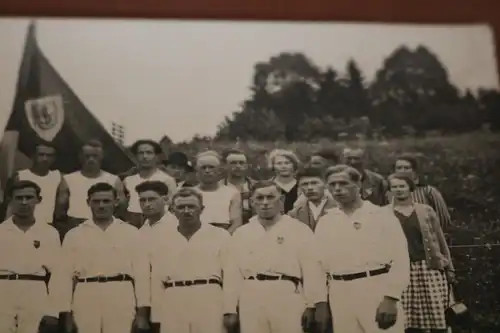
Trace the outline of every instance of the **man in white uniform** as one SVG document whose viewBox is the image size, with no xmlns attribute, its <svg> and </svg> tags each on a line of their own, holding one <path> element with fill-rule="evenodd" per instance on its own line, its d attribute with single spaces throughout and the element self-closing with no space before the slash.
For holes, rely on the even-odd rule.
<svg viewBox="0 0 500 333">
<path fill-rule="evenodd" d="M 52 327 L 57 329 L 57 320 L 60 310 L 57 303 L 58 291 L 57 266 L 60 262 L 61 248 L 59 237 L 56 229 L 46 223 L 37 222 L 34 213 L 35 208 L 42 200 L 40 187 L 31 181 L 24 180 L 12 184 L 5 193 L 10 200 L 12 216 L 0 225 L 0 279 L 0 294 L 3 300 L 0 304 L 0 332 L 32 333 L 37 332 L 43 317 L 47 315 L 45 322 L 50 317 Z"/>
<path fill-rule="evenodd" d="M 221 184 L 220 179 L 220 175 L 221 159 L 218 153 L 214 151 L 206 151 L 197 155 L 195 168 L 197 173 L 199 184 L 196 188 L 202 193 L 205 207 L 202 214 L 201 221 L 227 230 L 232 234 L 242 223 L 241 196 L 239 191 L 234 187 Z"/>
<path fill-rule="evenodd" d="M 333 332 L 361 333 L 366 332 L 373 333 L 377 332 L 400 333 L 404 331 L 404 315 L 399 301 L 403 291 L 409 283 L 409 262 L 406 238 L 399 222 L 389 210 L 375 205 L 369 201 L 361 199 L 361 174 L 354 168 L 344 165 L 339 165 L 328 170 L 326 176 L 328 184 L 339 206 L 330 210 L 319 220 L 315 231 L 316 241 L 322 256 L 322 264 L 328 278 L 329 301 L 333 320 Z"/>
<path fill-rule="evenodd" d="M 79 333 L 117 333 L 130 332 L 135 319 L 135 324 L 139 330 L 147 331 L 150 327 L 147 315 L 149 303 L 149 269 L 147 253 L 142 247 L 139 231 L 129 224 L 113 217 L 114 210 L 117 200 L 116 190 L 109 183 L 97 183 L 89 188 L 87 201 L 92 213 L 92 219 L 86 221 L 68 232 L 63 242 L 64 264 L 64 274 L 62 302 L 65 314 L 64 319 L 65 333 L 70 333 L 73 325 L 73 318 Z"/>
<path fill-rule="evenodd" d="M 45 199 L 37 205 L 35 209 L 35 219 L 37 222 L 52 223 L 55 212 L 61 213 L 61 205 L 65 204 L 59 200 L 64 200 L 64 197 L 57 198 L 59 188 L 65 188 L 63 176 L 59 170 L 51 170 L 56 158 L 56 150 L 54 146 L 48 143 L 40 143 L 35 146 L 35 151 L 32 157 L 33 165 L 28 169 L 21 170 L 15 173 L 6 183 L 6 188 L 21 180 L 28 180 L 37 184 L 41 189 L 41 196 Z M 10 216 L 10 212 L 7 211 L 6 218 Z M 8 204 L 7 200 L 4 204 Z"/>
<path fill-rule="evenodd" d="M 315 306 L 326 307 L 326 278 L 321 267 L 318 253 L 315 248 L 313 231 L 304 224 L 286 215 L 281 214 L 280 188 L 271 181 L 256 183 L 252 190 L 251 200 L 257 215 L 234 233 L 228 247 L 228 260 L 224 272 L 225 324 L 228 330 L 232 330 L 237 322 L 237 307 L 239 307 L 239 318 L 242 333 L 301 333 L 312 329 L 314 322 Z"/>
<path fill-rule="evenodd" d="M 81 170 L 74 172 L 64 176 L 66 186 L 60 187 L 59 195 L 62 197 L 67 196 L 68 217 L 70 225 L 76 225 L 92 217 L 91 211 L 86 201 L 88 189 L 97 183 L 104 182 L 116 187 L 121 187 L 119 178 L 116 176 L 101 169 L 104 151 L 101 142 L 97 140 L 90 140 L 82 146 L 80 154 L 80 160 L 82 165 Z"/>
<path fill-rule="evenodd" d="M 203 197 L 193 188 L 182 188 L 172 197 L 172 210 L 178 221 L 178 225 L 170 230 L 163 228 L 154 235 L 154 239 L 151 243 L 152 289 L 152 322 L 160 322 L 161 333 L 225 333 L 223 322 L 223 305 L 222 280 L 224 261 L 224 249 L 230 236 L 227 231 L 202 222 L 200 218 L 203 208 Z"/>
<path fill-rule="evenodd" d="M 132 171 L 123 175 L 123 186 L 119 189 L 120 197 L 124 197 L 125 192 L 129 193 L 128 206 L 122 218 L 139 229 L 144 222 L 144 218 L 141 209 L 138 195 L 135 189 L 137 185 L 145 181 L 161 181 L 165 183 L 169 190 L 169 198 L 175 192 L 177 185 L 174 178 L 160 168 L 162 150 L 159 144 L 152 140 L 138 140 L 132 145 L 131 150 L 138 162 L 137 171 Z"/>
<path fill-rule="evenodd" d="M 145 248 L 149 246 L 154 235 L 159 234 L 164 234 L 164 231 L 177 226 L 177 219 L 167 210 L 168 194 L 168 188 L 162 181 L 146 181 L 136 186 L 135 191 L 138 192 L 140 205 L 145 219 L 145 222 L 139 230 L 141 235 L 141 242 Z M 151 287 L 149 287 L 149 292 L 151 292 Z M 151 295 L 149 295 L 149 299 L 151 300 Z M 147 317 L 151 317 L 149 313 Z M 154 326 L 158 326 L 156 322 Z"/>
</svg>

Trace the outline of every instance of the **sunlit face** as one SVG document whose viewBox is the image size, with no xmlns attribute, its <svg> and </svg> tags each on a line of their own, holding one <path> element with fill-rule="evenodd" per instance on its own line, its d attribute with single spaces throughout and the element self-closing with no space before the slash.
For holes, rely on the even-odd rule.
<svg viewBox="0 0 500 333">
<path fill-rule="evenodd" d="M 219 181 L 220 175 L 220 162 L 217 157 L 213 156 L 206 155 L 199 158 L 196 165 L 197 175 L 200 182 L 207 184 L 212 184 Z"/>
<path fill-rule="evenodd" d="M 198 198 L 194 195 L 183 197 L 182 195 L 175 198 L 172 204 L 171 210 L 178 220 L 180 225 L 189 225 L 198 223 L 200 221 L 200 217 L 202 213 L 204 208 Z"/>
<path fill-rule="evenodd" d="M 256 189 L 253 193 L 251 199 L 252 205 L 258 216 L 265 219 L 270 219 L 276 216 L 280 213 L 282 206 L 282 202 L 281 193 L 275 185 Z"/>
<path fill-rule="evenodd" d="M 143 213 L 147 218 L 150 217 L 155 216 L 164 212 L 167 198 L 162 196 L 155 191 L 149 190 L 150 191 L 145 191 L 138 194 L 139 198 L 139 202 Z"/>
<path fill-rule="evenodd" d="M 411 194 L 410 186 L 408 184 L 405 180 L 395 178 L 391 178 L 389 182 L 390 190 L 392 194 L 396 200 L 405 200 L 409 198 Z"/>
<path fill-rule="evenodd" d="M 151 144 L 146 143 L 139 145 L 137 148 L 136 157 L 138 162 L 140 166 L 147 167 L 154 167 L 157 163 L 157 156 L 155 152 L 155 149 Z"/>
<path fill-rule="evenodd" d="M 87 201 L 90 208 L 94 219 L 97 220 L 103 220 L 112 218 L 115 208 L 117 201 L 117 199 L 113 191 L 102 191 L 93 193 Z"/>
<path fill-rule="evenodd" d="M 325 183 L 322 178 L 316 177 L 302 177 L 299 181 L 299 186 L 301 190 L 309 200 L 314 201 L 320 200 L 324 197 L 325 189 Z"/>
<path fill-rule="evenodd" d="M 359 188 L 357 184 L 350 179 L 349 175 L 345 172 L 340 172 L 338 173 L 332 174 L 328 177 L 327 182 L 329 188 L 335 200 L 341 203 L 348 203 L 354 201 L 359 193 Z"/>
<path fill-rule="evenodd" d="M 345 164 L 359 170 L 362 169 L 363 165 L 364 151 L 361 149 L 345 149 L 343 153 L 343 159 Z"/>
<path fill-rule="evenodd" d="M 36 148 L 34 159 L 34 163 L 39 167 L 46 170 L 50 169 L 50 168 L 54 162 L 56 157 L 56 150 L 52 147 L 47 146 L 43 145 L 38 145 Z"/>
<path fill-rule="evenodd" d="M 321 170 L 325 170 L 329 165 L 329 164 L 327 160 L 321 156 L 315 155 L 313 155 L 310 160 L 310 165 L 313 169 L 314 168 Z"/>
<path fill-rule="evenodd" d="M 15 189 L 12 195 L 12 199 L 10 203 L 11 210 L 13 215 L 22 218 L 27 218 L 32 217 L 36 206 L 42 199 L 38 197 L 35 189 L 30 187 L 20 189 L 16 190 Z"/>
<path fill-rule="evenodd" d="M 416 174 L 410 162 L 406 160 L 397 160 L 395 163 L 394 171 L 398 173 L 405 174 L 413 178 L 417 175 Z"/>
<path fill-rule="evenodd" d="M 246 156 L 243 154 L 229 154 L 226 159 L 226 164 L 228 173 L 233 176 L 236 177 L 243 177 L 246 173 L 248 169 L 248 165 Z"/>
<path fill-rule="evenodd" d="M 295 167 L 292 161 L 287 157 L 279 155 L 274 158 L 273 166 L 276 173 L 278 175 L 284 176 L 288 176 L 292 175 L 295 171 Z"/>
<path fill-rule="evenodd" d="M 102 161 L 103 157 L 103 153 L 102 148 L 88 145 L 87 145 L 82 148 L 81 155 L 82 167 L 85 168 L 100 168 Z"/>
</svg>

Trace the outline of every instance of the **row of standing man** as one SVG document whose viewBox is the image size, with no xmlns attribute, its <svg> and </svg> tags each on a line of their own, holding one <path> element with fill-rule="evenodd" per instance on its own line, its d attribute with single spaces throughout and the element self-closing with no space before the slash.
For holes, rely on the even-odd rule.
<svg viewBox="0 0 500 333">
<path fill-rule="evenodd" d="M 11 274 L 45 280 L 45 295 L 40 289 L 40 283 L 25 283 L 34 287 L 33 297 L 14 297 L 10 313 L 19 332 L 30 331 L 22 328 L 58 316 L 58 329 L 70 332 L 75 325 L 82 332 L 121 332 L 126 329 L 192 332 L 220 332 L 239 329 L 243 332 L 292 332 L 313 331 L 362 332 L 416 330 L 446 330 L 444 315 L 449 282 L 454 279 L 453 268 L 442 229 L 451 220 L 438 189 L 418 182 L 418 163 L 412 156 L 403 156 L 394 162 L 396 174 L 388 179 L 363 168 L 363 149 L 347 149 L 342 152 L 344 165 L 330 166 L 337 163 L 333 155 L 323 152 L 311 156 L 307 167 L 299 172 L 300 161 L 292 151 L 276 150 L 269 154 L 270 167 L 276 174 L 270 181 L 256 181 L 247 177 L 248 161 L 243 152 L 233 148 L 222 155 L 209 151 L 198 154 L 193 168 L 184 154 L 175 153 L 159 168 L 160 146 L 153 141 L 140 139 L 132 148 L 139 165 L 124 175 L 114 176 L 100 169 L 103 152 L 99 141 L 86 142 L 81 151 L 82 169 L 66 176 L 49 169 L 56 155 L 55 148 L 45 144 L 37 145 L 33 167 L 15 174 L 6 187 L 5 210 L 9 216 L 0 227 L 8 245 L 6 251 L 17 249 L 26 259 L 24 265 L 0 265 L 7 271 L 5 289 L 15 294 Z M 194 170 L 199 184 L 185 182 L 185 174 Z M 220 181 L 220 169 L 224 165 L 228 176 Z M 16 278 L 18 287 L 24 289 L 23 279 Z M 13 309 L 29 309 L 22 316 Z M 24 226 L 27 230 L 10 237 Z M 49 239 L 57 234 L 59 243 Z"/>
</svg>

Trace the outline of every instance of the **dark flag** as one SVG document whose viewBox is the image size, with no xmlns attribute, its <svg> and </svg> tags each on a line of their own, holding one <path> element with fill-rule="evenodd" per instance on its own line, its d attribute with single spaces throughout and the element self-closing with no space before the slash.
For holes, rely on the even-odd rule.
<svg viewBox="0 0 500 333">
<path fill-rule="evenodd" d="M 58 156 L 54 167 L 64 173 L 69 173 L 79 169 L 79 163 L 78 154 L 82 144 L 91 139 L 96 139 L 102 142 L 104 150 L 104 158 L 102 168 L 110 173 L 119 174 L 134 166 L 133 158 L 119 145 L 96 118 L 87 109 L 65 81 L 50 63 L 41 50 L 36 39 L 36 28 L 35 23 L 31 23 L 27 33 L 22 61 L 20 66 L 15 98 L 12 112 L 6 126 L 6 133 L 17 133 L 17 149 L 26 156 L 31 156 L 34 152 L 34 142 L 49 142 L 57 148 Z"/>
</svg>

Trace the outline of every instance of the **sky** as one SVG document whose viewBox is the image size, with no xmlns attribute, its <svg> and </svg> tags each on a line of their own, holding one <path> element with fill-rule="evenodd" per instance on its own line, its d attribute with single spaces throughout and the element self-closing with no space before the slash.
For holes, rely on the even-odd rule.
<svg viewBox="0 0 500 333">
<path fill-rule="evenodd" d="M 140 138 L 160 139 L 165 133 L 175 142 L 190 139 L 194 134 L 213 135 L 225 116 L 230 116 L 249 95 L 255 63 L 266 60 L 281 52 L 304 52 L 319 68 L 330 66 L 343 73 L 349 58 L 355 58 L 368 80 L 372 80 L 377 69 L 382 65 L 383 59 L 402 43 L 412 48 L 420 44 L 428 46 L 448 68 L 451 81 L 461 89 L 498 88 L 499 84 L 495 55 L 494 37 L 491 29 L 485 25 L 445 25 L 437 26 L 421 25 L 314 23 L 280 23 L 258 22 L 145 20 L 52 20 L 38 20 L 38 40 L 42 50 L 52 64 L 94 115 L 110 130 L 113 121 L 125 126 L 125 143 L 129 144 Z M 0 126 L 4 128 L 12 107 L 17 77 L 28 19 L 0 19 Z"/>
</svg>

